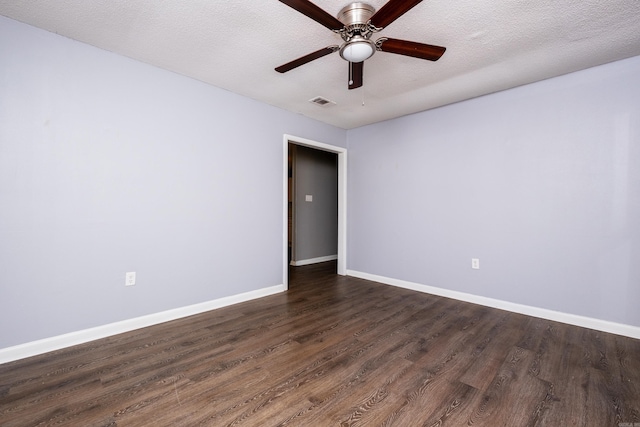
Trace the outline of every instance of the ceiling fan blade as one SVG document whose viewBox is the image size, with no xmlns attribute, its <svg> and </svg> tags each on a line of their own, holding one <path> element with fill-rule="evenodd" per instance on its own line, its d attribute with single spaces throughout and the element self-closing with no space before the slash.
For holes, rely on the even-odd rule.
<svg viewBox="0 0 640 427">
<path fill-rule="evenodd" d="M 446 49 L 445 47 L 431 45 L 396 39 L 388 38 L 378 40 L 376 44 L 381 51 L 419 58 L 432 61 L 437 61 L 444 53 Z"/>
<path fill-rule="evenodd" d="M 372 16 L 370 21 L 375 27 L 384 28 L 422 1 L 423 0 L 390 0 Z"/>
<path fill-rule="evenodd" d="M 338 19 L 329 14 L 319 7 L 307 0 L 278 0 L 312 19 L 331 30 L 340 30 L 345 26 Z"/>
<path fill-rule="evenodd" d="M 275 68 L 275 72 L 284 73 L 307 63 L 332 53 L 340 49 L 338 46 L 329 46 L 319 50 L 306 55 Z"/>
<path fill-rule="evenodd" d="M 348 88 L 349 90 L 358 88 L 363 85 L 363 66 L 364 62 L 352 63 L 351 61 L 349 64 L 349 77 Z"/>
</svg>

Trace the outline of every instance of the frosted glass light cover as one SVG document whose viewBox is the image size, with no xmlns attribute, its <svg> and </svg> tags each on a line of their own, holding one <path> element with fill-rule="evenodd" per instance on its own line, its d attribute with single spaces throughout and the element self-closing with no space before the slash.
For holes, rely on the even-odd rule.
<svg viewBox="0 0 640 427">
<path fill-rule="evenodd" d="M 340 52 L 342 57 L 346 60 L 352 62 L 356 63 L 361 62 L 367 59 L 373 55 L 374 51 L 372 44 L 368 41 L 357 41 L 355 42 L 347 43 Z"/>
</svg>

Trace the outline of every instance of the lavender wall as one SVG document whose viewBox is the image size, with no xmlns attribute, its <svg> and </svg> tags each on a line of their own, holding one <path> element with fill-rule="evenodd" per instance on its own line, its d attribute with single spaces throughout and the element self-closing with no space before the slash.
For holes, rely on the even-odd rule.
<svg viewBox="0 0 640 427">
<path fill-rule="evenodd" d="M 349 131 L 349 185 L 348 260 L 350 270 L 537 307 L 640 327 L 640 56 L 450 106 Z M 471 257 L 480 259 L 480 270 L 471 270 Z"/>
<path fill-rule="evenodd" d="M 0 326 L 0 348 L 282 284 L 283 194 L 282 140 L 285 133 L 344 147 L 346 132 L 175 74 L 0 17 Z M 124 273 L 137 271 L 137 285 L 124 287 Z"/>
</svg>

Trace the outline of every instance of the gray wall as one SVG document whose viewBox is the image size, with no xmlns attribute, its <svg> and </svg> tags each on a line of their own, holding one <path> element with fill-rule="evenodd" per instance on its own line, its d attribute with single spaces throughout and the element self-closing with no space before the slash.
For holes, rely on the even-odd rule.
<svg viewBox="0 0 640 427">
<path fill-rule="evenodd" d="M 294 146 L 295 214 L 294 226 L 295 228 L 293 261 L 302 261 L 322 257 L 337 255 L 338 233 L 338 220 L 337 211 L 338 205 L 337 180 L 338 176 L 337 161 L 337 154 L 301 146 Z M 312 195 L 312 202 L 306 202 L 305 195 Z"/>
<path fill-rule="evenodd" d="M 0 348 L 285 283 L 282 269 L 283 161 L 283 137 L 284 133 L 345 147 L 346 132 L 175 74 L 0 17 L 0 326 Z M 126 271 L 137 271 L 137 285 L 126 288 L 123 283 Z"/>
<path fill-rule="evenodd" d="M 426 112 L 349 131 L 349 172 L 348 269 L 522 304 L 631 325 L 640 326 L 640 57 L 629 59 Z M 480 270 L 471 270 L 471 257 L 480 258 Z"/>
</svg>

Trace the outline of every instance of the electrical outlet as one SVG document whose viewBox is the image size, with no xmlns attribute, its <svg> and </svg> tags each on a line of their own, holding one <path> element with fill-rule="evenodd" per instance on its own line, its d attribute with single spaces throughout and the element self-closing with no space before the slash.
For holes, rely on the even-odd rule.
<svg viewBox="0 0 640 427">
<path fill-rule="evenodd" d="M 480 264 L 479 259 L 475 258 L 472 258 L 471 267 L 473 269 L 478 269 L 480 268 Z"/>
<path fill-rule="evenodd" d="M 135 285 L 136 279 L 136 273 L 134 272 L 127 272 L 125 276 L 125 286 L 131 286 Z"/>
</svg>

